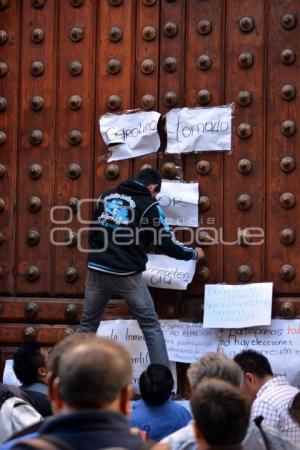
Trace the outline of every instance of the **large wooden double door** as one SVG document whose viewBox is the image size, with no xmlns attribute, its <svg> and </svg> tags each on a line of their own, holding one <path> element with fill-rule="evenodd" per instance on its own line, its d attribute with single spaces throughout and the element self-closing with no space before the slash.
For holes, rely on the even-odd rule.
<svg viewBox="0 0 300 450">
<path fill-rule="evenodd" d="M 274 316 L 295 317 L 300 307 L 299 213 L 300 193 L 298 144 L 299 122 L 300 1 L 293 0 L 0 0 L 0 343 L 5 356 L 25 340 L 37 339 L 45 345 L 55 344 L 80 319 L 86 272 L 86 253 L 78 251 L 78 240 L 86 246 L 86 235 L 80 231 L 86 226 L 78 216 L 77 205 L 79 199 L 93 199 L 100 192 L 133 175 L 145 164 L 158 168 L 164 177 L 200 182 L 201 237 L 205 246 L 212 230 L 219 243 L 205 247 L 206 257 L 187 293 L 155 290 L 154 296 L 160 317 L 201 320 L 203 284 L 221 282 L 234 283 L 274 281 Z M 106 111 L 116 112 L 132 108 L 152 109 L 165 113 L 174 107 L 218 105 L 235 102 L 232 154 L 205 152 L 179 156 L 165 155 L 163 147 L 158 154 L 108 164 L 106 150 L 99 133 L 97 118 Z M 129 312 L 122 300 L 113 300 L 106 309 L 106 317 L 128 317 Z M 259 229 L 264 238 L 250 238 L 258 245 L 247 245 L 249 228 Z M 54 241 L 69 243 L 61 246 L 53 245 Z M 64 231 L 54 230 L 59 227 L 69 229 Z"/>
</svg>

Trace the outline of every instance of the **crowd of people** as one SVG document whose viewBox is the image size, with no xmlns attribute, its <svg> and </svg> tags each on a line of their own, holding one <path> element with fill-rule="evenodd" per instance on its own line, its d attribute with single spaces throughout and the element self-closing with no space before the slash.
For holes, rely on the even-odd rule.
<svg viewBox="0 0 300 450">
<path fill-rule="evenodd" d="M 88 333 L 75 333 L 57 344 L 50 353 L 36 343 L 23 345 L 15 354 L 13 364 L 14 370 L 21 383 L 18 388 L 1 384 L 0 389 L 0 450 L 31 449 L 49 450 L 60 449 L 90 450 L 118 448 L 132 450 L 198 450 L 220 449 L 235 450 L 261 450 L 265 449 L 290 450 L 300 448 L 300 399 L 298 389 L 289 385 L 284 376 L 274 376 L 269 362 L 265 356 L 252 350 L 243 351 L 232 359 L 221 353 L 208 353 L 190 365 L 187 374 L 191 389 L 190 410 L 171 399 L 174 383 L 173 377 L 169 367 L 161 364 L 150 364 L 139 378 L 140 399 L 133 401 L 132 383 L 132 368 L 129 353 L 119 344 Z"/>
</svg>

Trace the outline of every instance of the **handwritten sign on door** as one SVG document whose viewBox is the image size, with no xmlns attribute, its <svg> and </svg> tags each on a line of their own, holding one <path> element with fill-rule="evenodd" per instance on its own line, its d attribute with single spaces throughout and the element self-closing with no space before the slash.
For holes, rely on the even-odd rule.
<svg viewBox="0 0 300 450">
<path fill-rule="evenodd" d="M 159 151 L 160 139 L 157 130 L 157 126 L 160 115 L 160 113 L 153 111 L 127 112 L 119 115 L 108 113 L 102 116 L 99 121 L 100 129 L 101 134 L 105 143 L 109 146 L 109 150 L 112 152 L 108 162 L 118 160 L 133 158 Z"/>
<path fill-rule="evenodd" d="M 162 180 L 161 192 L 157 195 L 157 199 L 165 214 L 167 222 L 171 225 L 194 227 L 198 227 L 198 213 L 199 187 L 198 183 L 184 183 L 177 181 Z"/>
<path fill-rule="evenodd" d="M 184 261 L 169 257 L 165 255 L 148 254 L 148 260 L 145 271 L 143 273 L 143 278 L 148 286 L 152 287 L 168 289 L 173 289 L 186 290 L 188 285 L 192 280 L 195 272 L 196 264 L 196 260 Z"/>
<path fill-rule="evenodd" d="M 204 309 L 204 321 L 203 326 L 206 328 L 237 328 L 264 325 L 270 325 L 271 321 L 272 299 L 272 295 L 273 283 L 254 283 L 243 285 L 234 285 L 218 284 L 205 286 Z"/>
<path fill-rule="evenodd" d="M 166 153 L 181 153 L 203 151 L 231 151 L 231 128 L 233 105 L 223 105 L 225 106 L 189 108 L 173 109 L 167 113 L 166 118 L 167 140 L 167 144 Z"/>
</svg>

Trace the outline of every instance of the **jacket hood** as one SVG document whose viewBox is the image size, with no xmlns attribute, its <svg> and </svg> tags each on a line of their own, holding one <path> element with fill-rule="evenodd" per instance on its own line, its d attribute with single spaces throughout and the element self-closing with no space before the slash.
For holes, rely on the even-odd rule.
<svg viewBox="0 0 300 450">
<path fill-rule="evenodd" d="M 130 180 L 126 180 L 119 185 L 118 187 L 122 192 L 123 193 L 129 195 L 137 195 L 146 196 L 144 195 L 151 197 L 151 194 L 147 187 L 146 187 L 140 183 L 132 179 L 128 179 Z"/>
</svg>

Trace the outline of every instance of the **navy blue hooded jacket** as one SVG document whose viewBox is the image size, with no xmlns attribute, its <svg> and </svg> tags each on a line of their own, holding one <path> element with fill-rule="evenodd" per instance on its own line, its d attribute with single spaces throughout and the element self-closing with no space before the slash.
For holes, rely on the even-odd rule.
<svg viewBox="0 0 300 450">
<path fill-rule="evenodd" d="M 147 259 L 147 253 L 153 244 L 157 245 L 164 254 L 182 260 L 196 259 L 197 255 L 194 249 L 185 246 L 176 240 L 170 230 L 160 205 L 151 195 L 150 191 L 143 185 L 134 180 L 126 180 L 114 189 L 104 192 L 100 197 L 93 215 L 93 222 L 90 226 L 89 242 L 90 246 L 88 261 L 88 268 L 118 275 L 128 275 L 145 270 Z"/>
</svg>

